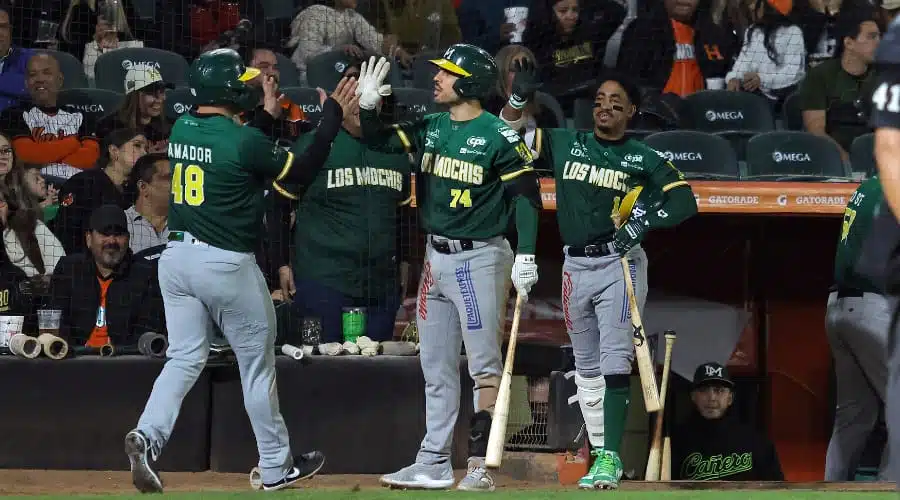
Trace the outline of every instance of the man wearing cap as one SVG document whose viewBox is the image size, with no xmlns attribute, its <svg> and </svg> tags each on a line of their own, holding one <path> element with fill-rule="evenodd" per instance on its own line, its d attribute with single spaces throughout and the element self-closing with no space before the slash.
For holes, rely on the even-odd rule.
<svg viewBox="0 0 900 500">
<path fill-rule="evenodd" d="M 57 60 L 50 53 L 38 52 L 29 59 L 26 76 L 26 85 L 32 101 L 0 112 L 0 130 L 12 137 L 12 145 L 19 162 L 46 165 L 42 170 L 42 174 L 66 179 L 83 169 L 91 168 L 99 156 L 99 145 L 95 135 L 95 124 L 89 115 L 76 111 L 65 110 L 58 107 L 57 98 L 63 84 L 63 77 Z"/>
<path fill-rule="evenodd" d="M 166 118 L 164 110 L 167 89 L 174 89 L 174 84 L 164 82 L 162 76 L 156 68 L 142 64 L 131 65 L 127 71 L 124 80 L 124 89 L 125 97 L 119 109 L 103 117 L 97 125 L 97 136 L 102 139 L 113 130 L 125 128 L 134 129 L 141 132 L 148 140 L 148 152 L 166 152 L 171 125 Z"/>
<path fill-rule="evenodd" d="M 724 366 L 713 361 L 700 365 L 695 371 L 691 393 L 694 409 L 687 421 L 676 426 L 672 436 L 671 477 L 676 480 L 705 481 L 737 481 L 744 480 L 767 481 L 784 481 L 784 476 L 773 444 L 753 428 L 741 422 L 731 409 L 734 399 L 734 384 Z"/>
<path fill-rule="evenodd" d="M 51 281 L 50 308 L 63 311 L 59 336 L 68 339 L 70 344 L 100 347 L 107 344 L 118 345 L 136 344 L 138 337 L 146 331 L 165 332 L 165 327 L 161 296 L 156 277 L 155 261 L 135 260 L 129 247 L 128 224 L 124 210 L 114 205 L 104 205 L 92 211 L 84 238 L 88 251 L 63 257 L 56 266 Z"/>
</svg>

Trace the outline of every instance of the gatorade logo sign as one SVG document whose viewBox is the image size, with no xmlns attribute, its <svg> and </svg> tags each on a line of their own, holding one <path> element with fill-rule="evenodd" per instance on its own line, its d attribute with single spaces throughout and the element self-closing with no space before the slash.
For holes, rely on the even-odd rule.
<svg viewBox="0 0 900 500">
<path fill-rule="evenodd" d="M 721 195 L 717 195 L 708 197 L 708 202 L 712 205 L 759 205 L 759 196 L 743 196 Z"/>
<path fill-rule="evenodd" d="M 702 161 L 703 159 L 702 154 L 698 152 L 678 152 L 666 151 L 662 153 L 663 157 L 669 161 Z"/>
<path fill-rule="evenodd" d="M 806 196 L 798 196 L 795 201 L 799 205 L 829 205 L 840 206 L 842 207 L 847 205 L 847 199 L 843 196 L 828 196 L 808 195 Z"/>
<path fill-rule="evenodd" d="M 730 121 L 736 120 L 740 120 L 745 119 L 741 111 L 724 111 L 706 110 L 705 115 L 706 119 L 711 122 L 722 120 Z"/>
<path fill-rule="evenodd" d="M 775 151 L 772 155 L 773 160 L 777 163 L 784 162 L 810 162 L 811 159 L 808 153 L 794 152 L 785 152 Z"/>
</svg>

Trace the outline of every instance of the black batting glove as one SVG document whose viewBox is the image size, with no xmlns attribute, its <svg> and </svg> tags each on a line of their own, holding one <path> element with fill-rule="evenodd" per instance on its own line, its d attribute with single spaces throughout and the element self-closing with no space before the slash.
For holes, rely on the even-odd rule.
<svg viewBox="0 0 900 500">
<path fill-rule="evenodd" d="M 633 213 L 629 220 L 616 231 L 613 244 L 615 249 L 620 255 L 624 255 L 632 248 L 637 245 L 642 241 L 647 229 L 649 228 L 649 222 L 642 217 L 635 217 Z"/>
<path fill-rule="evenodd" d="M 513 62 L 512 72 L 514 72 L 514 76 L 511 87 L 511 92 L 508 103 L 515 109 L 522 109 L 530 101 L 534 98 L 534 94 L 542 85 L 539 81 L 535 65 L 527 59 L 518 59 Z"/>
</svg>

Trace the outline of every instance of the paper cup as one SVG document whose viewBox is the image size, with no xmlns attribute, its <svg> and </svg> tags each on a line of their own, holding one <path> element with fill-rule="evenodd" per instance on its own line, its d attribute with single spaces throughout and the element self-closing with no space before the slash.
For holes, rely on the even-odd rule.
<svg viewBox="0 0 900 500">
<path fill-rule="evenodd" d="M 38 312 L 38 326 L 41 333 L 48 333 L 52 331 L 59 331 L 62 312 L 61 310 L 40 309 Z"/>
<path fill-rule="evenodd" d="M 8 347 L 10 338 L 14 335 L 22 333 L 24 322 L 24 316 L 0 316 L 0 347 Z"/>
<path fill-rule="evenodd" d="M 528 7 L 509 7 L 504 9 L 504 13 L 506 18 L 506 23 L 512 24 L 516 25 L 516 29 L 512 34 L 511 43 L 521 43 L 523 40 L 523 35 L 525 30 L 529 9 Z"/>
<path fill-rule="evenodd" d="M 707 78 L 706 81 L 706 90 L 723 90 L 725 87 L 725 78 Z"/>
</svg>

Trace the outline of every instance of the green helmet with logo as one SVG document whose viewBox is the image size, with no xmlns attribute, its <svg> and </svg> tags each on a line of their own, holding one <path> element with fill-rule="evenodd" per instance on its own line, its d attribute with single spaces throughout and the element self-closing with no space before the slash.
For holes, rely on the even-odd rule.
<svg viewBox="0 0 900 500">
<path fill-rule="evenodd" d="M 189 74 L 189 84 L 195 105 L 230 105 L 242 110 L 251 109 L 258 104 L 260 95 L 258 89 L 246 84 L 261 73 L 258 69 L 246 67 L 240 55 L 232 49 L 216 49 L 199 55 L 192 63 Z"/>
<path fill-rule="evenodd" d="M 445 52 L 442 58 L 429 61 L 438 67 L 459 77 L 453 88 L 458 95 L 463 98 L 473 98 L 484 99 L 496 83 L 498 76 L 498 69 L 492 56 L 484 50 L 476 46 L 468 44 L 456 44 L 449 47 Z"/>
</svg>

